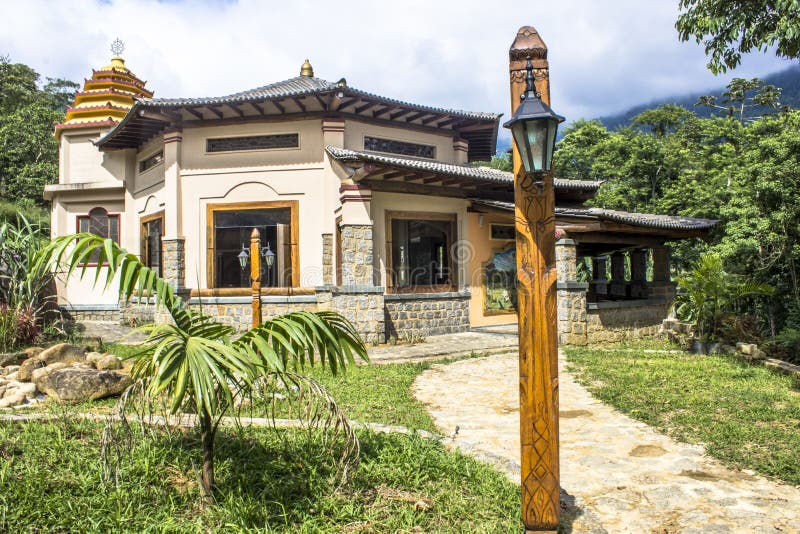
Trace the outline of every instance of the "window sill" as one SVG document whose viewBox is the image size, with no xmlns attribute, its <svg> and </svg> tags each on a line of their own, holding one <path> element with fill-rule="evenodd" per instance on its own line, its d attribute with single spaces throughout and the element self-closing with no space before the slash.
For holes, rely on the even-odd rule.
<svg viewBox="0 0 800 534">
<path fill-rule="evenodd" d="M 387 293 L 384 297 L 385 301 L 425 300 L 450 299 L 468 299 L 472 297 L 469 291 L 465 291 L 461 292 L 457 291 L 443 291 L 441 292 L 429 292 L 407 293 Z"/>
<path fill-rule="evenodd" d="M 229 297 L 252 296 L 252 288 L 224 288 L 192 289 L 190 292 L 190 297 Z M 289 287 L 287 288 L 261 288 L 261 296 L 272 296 L 315 295 L 315 288 L 297 288 Z"/>
</svg>

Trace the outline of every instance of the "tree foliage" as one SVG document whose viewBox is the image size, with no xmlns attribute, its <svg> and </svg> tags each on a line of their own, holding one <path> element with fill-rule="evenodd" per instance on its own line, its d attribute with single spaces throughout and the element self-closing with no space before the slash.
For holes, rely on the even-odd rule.
<svg viewBox="0 0 800 534">
<path fill-rule="evenodd" d="M 775 287 L 774 295 L 759 304 L 760 332 L 771 337 L 787 327 L 800 328 L 800 292 L 798 285 L 800 258 L 800 111 L 789 111 L 741 120 L 739 115 L 701 118 L 689 111 L 673 106 L 662 106 L 639 114 L 627 127 L 610 132 L 597 121 L 578 121 L 568 128 L 554 155 L 554 168 L 559 177 L 605 180 L 592 204 L 611 209 L 717 219 L 721 222 L 711 231 L 709 244 L 697 240 L 672 243 L 674 260 L 680 272 L 686 272 L 709 249 L 719 255 L 726 272 L 752 278 L 754 283 Z M 749 90 L 737 97 L 748 107 L 753 101 L 754 93 Z M 728 88 L 735 94 L 737 84 Z"/>
<path fill-rule="evenodd" d="M 775 46 L 777 56 L 788 58 L 800 58 L 800 3 L 796 0 L 679 0 L 680 14 L 676 24 L 680 40 L 685 41 L 692 39 L 705 46 L 706 55 L 711 56 L 707 67 L 716 74 L 735 68 L 740 64 L 742 55 L 755 50 L 766 51 Z"/>
<path fill-rule="evenodd" d="M 0 199 L 10 200 L 24 208 L 46 205 L 42 195 L 44 185 L 58 181 L 58 146 L 53 134 L 54 124 L 63 120 L 66 107 L 71 103 L 78 85 L 66 80 L 49 78 L 40 89 L 40 75 L 28 66 L 20 63 L 11 63 L 8 58 L 0 58 Z"/>
</svg>

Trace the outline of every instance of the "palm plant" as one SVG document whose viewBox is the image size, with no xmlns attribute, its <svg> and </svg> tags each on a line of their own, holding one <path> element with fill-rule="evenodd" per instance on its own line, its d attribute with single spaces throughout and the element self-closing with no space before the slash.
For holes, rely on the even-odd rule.
<svg viewBox="0 0 800 534">
<path fill-rule="evenodd" d="M 357 456 L 358 444 L 352 429 L 334 401 L 317 382 L 300 374 L 305 365 L 320 364 L 335 372 L 355 362 L 355 355 L 367 361 L 366 348 L 353 326 L 340 315 L 330 312 L 295 312 L 269 320 L 235 338 L 233 329 L 217 322 L 200 310 L 190 310 L 169 284 L 134 256 L 109 239 L 84 233 L 56 238 L 37 255 L 35 267 L 43 269 L 60 270 L 65 277 L 93 275 L 95 285 L 102 284 L 106 289 L 117 279 L 121 299 L 146 299 L 153 305 L 162 307 L 173 320 L 168 324 L 156 324 L 142 327 L 148 334 L 144 349 L 133 357 L 131 373 L 134 383 L 119 399 L 119 415 L 129 430 L 125 414 L 126 404 L 138 400 L 140 409 L 152 415 L 155 406 L 163 406 L 167 418 L 189 414 L 199 426 L 202 450 L 201 490 L 206 501 L 213 501 L 214 475 L 214 445 L 218 427 L 226 415 L 231 415 L 237 424 L 241 423 L 241 410 L 236 409 L 244 400 L 268 402 L 275 391 L 275 385 L 282 385 L 285 392 L 296 391 L 314 408 L 305 413 L 314 421 L 325 421 L 325 427 L 346 438 L 345 456 Z M 108 264 L 106 269 L 87 269 L 89 257 L 98 264 Z M 320 417 L 319 406 L 326 413 Z"/>
<path fill-rule="evenodd" d="M 704 342 L 717 336 L 724 316 L 735 312 L 745 299 L 772 294 L 773 288 L 744 277 L 726 272 L 721 257 L 717 254 L 709 252 L 702 255 L 691 270 L 686 276 L 677 278 L 678 290 L 675 301 L 676 314 L 679 318 L 696 324 L 698 338 Z"/>
</svg>

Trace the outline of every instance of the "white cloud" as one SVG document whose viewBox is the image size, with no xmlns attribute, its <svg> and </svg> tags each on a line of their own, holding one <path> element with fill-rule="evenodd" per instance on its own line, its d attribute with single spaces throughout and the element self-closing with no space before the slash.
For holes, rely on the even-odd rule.
<svg viewBox="0 0 800 534">
<path fill-rule="evenodd" d="M 547 3 L 500 0 L 418 1 L 297 0 L 293 2 L 257 0 L 222 2 L 127 0 L 100 2 L 91 0 L 0 2 L 0 54 L 30 65 L 44 76 L 57 76 L 79 81 L 110 60 L 109 44 L 117 35 L 126 43 L 125 62 L 159 97 L 223 95 L 295 76 L 303 60 L 309 56 L 317 76 L 335 81 L 344 75 L 352 86 L 383 95 L 436 106 L 499 112 L 508 112 L 507 51 L 520 25 L 535 25 L 550 48 L 553 108 L 570 119 L 598 116 L 675 93 L 700 90 L 723 85 L 729 78 L 716 78 L 705 69 L 706 58 L 700 45 L 679 42 L 674 27 L 677 0 L 643 1 L 561 0 Z M 751 55 L 734 74 L 742 77 L 763 75 L 787 65 L 770 55 Z"/>
</svg>

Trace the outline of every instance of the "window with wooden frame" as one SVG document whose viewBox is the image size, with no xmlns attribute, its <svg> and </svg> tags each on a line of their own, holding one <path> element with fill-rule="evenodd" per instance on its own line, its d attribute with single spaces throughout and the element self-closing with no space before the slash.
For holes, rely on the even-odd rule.
<svg viewBox="0 0 800 534">
<path fill-rule="evenodd" d="M 77 216 L 77 231 L 81 233 L 90 233 L 101 237 L 105 239 L 109 238 L 119 245 L 120 241 L 120 218 L 119 214 L 111 214 L 105 209 L 101 207 L 95 207 L 86 215 Z M 95 253 L 89 259 L 89 264 L 96 264 L 97 262 L 99 253 Z"/>
<path fill-rule="evenodd" d="M 388 262 L 387 283 L 393 292 L 423 292 L 450 291 L 457 287 L 457 263 L 451 252 L 456 236 L 456 214 L 401 212 L 387 212 L 386 217 Z"/>
<path fill-rule="evenodd" d="M 210 204 L 207 208 L 208 262 L 208 288 L 249 288 L 251 284 L 250 277 L 250 242 L 252 230 L 258 228 L 261 238 L 261 286 L 265 288 L 299 287 L 298 228 L 298 201 L 278 201 L 225 204 Z M 239 256 L 244 251 L 247 255 L 246 267 L 242 269 Z M 267 254 L 274 254 L 273 266 L 267 267 Z"/>
<path fill-rule="evenodd" d="M 164 213 L 163 211 L 141 218 L 141 224 L 140 234 L 141 242 L 141 261 L 159 276 L 162 276 L 162 241 L 164 225 Z"/>
<path fill-rule="evenodd" d="M 163 150 L 159 150 L 146 158 L 140 161 L 138 167 L 139 173 L 143 173 L 152 168 L 164 162 L 164 155 Z"/>
</svg>

